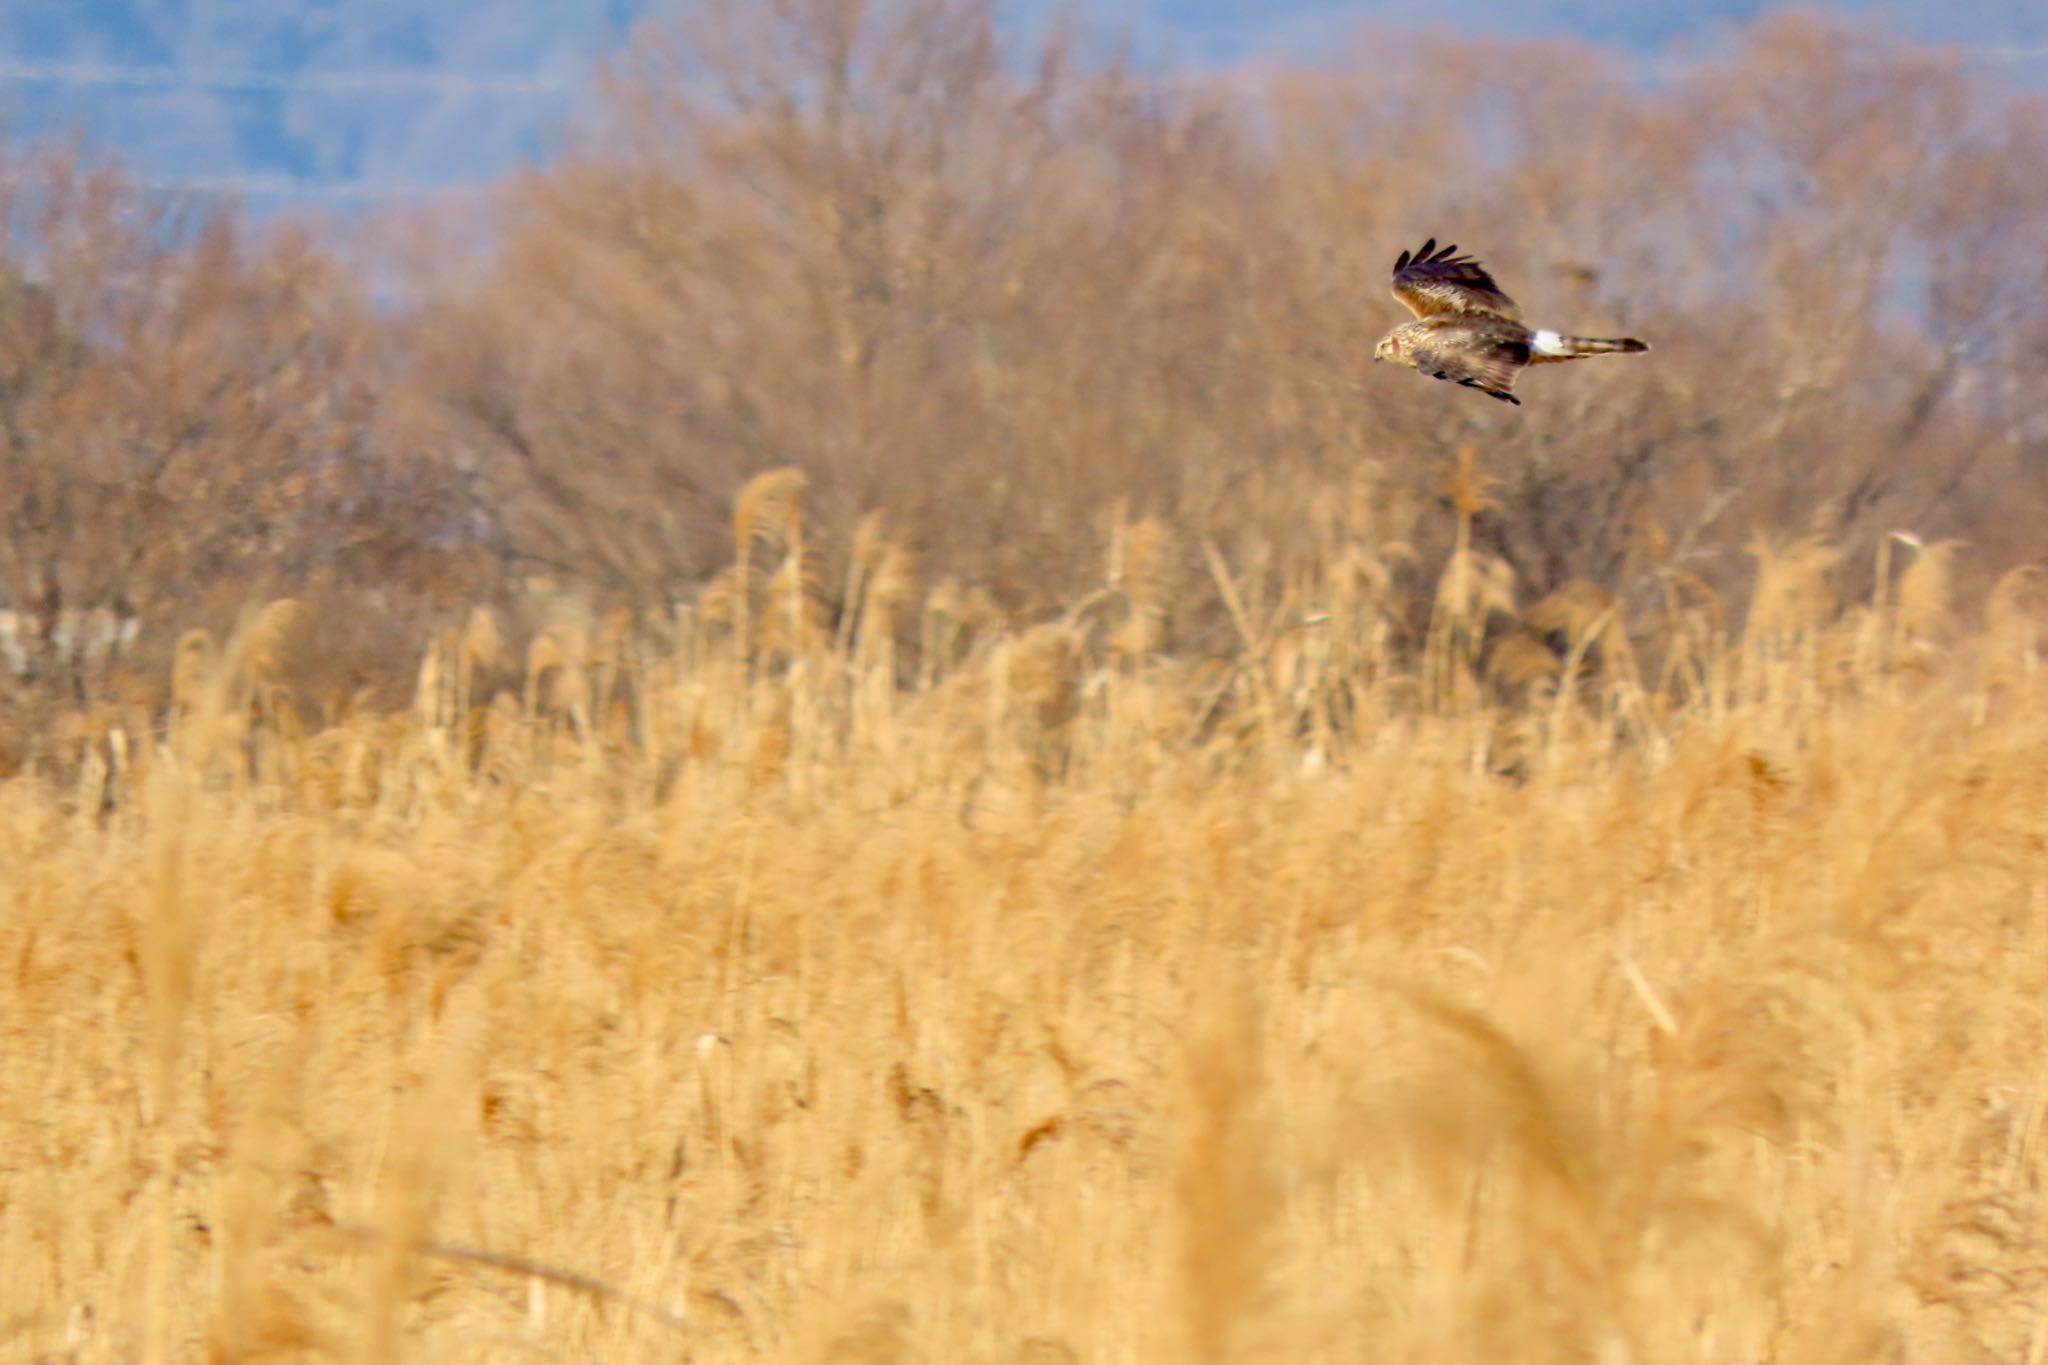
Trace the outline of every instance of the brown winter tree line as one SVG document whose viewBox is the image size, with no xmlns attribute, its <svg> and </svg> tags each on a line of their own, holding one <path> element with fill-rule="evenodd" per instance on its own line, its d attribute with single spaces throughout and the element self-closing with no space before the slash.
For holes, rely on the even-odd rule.
<svg viewBox="0 0 2048 1365">
<path fill-rule="evenodd" d="M 1158 73 L 1073 26 L 1009 42 L 985 0 L 728 2 L 645 31 L 601 79 L 600 109 L 554 162 L 494 186 L 481 213 L 442 205 L 343 223 L 261 222 L 135 190 L 89 158 L 18 144 L 5 152 L 0 302 L 0 600 L 15 633 L 0 689 L 90 692 L 112 675 L 112 653 L 152 670 L 184 629 L 282 594 L 316 602 L 314 658 L 350 688 L 408 679 L 422 630 L 542 577 L 656 628 L 732 559 L 733 500 L 764 469 L 802 468 L 825 614 L 865 515 L 878 511 L 921 582 L 971 585 L 1008 619 L 1042 618 L 1098 582 L 1111 525 L 1129 515 L 1163 522 L 1161 648 L 1224 651 L 1235 644 L 1213 569 L 1282 582 L 1337 533 L 1373 535 L 1417 641 L 1451 534 L 1444 478 L 1465 446 L 1492 482 L 1467 532 L 1531 598 L 1578 578 L 1632 601 L 1685 584 L 1740 596 L 1756 546 L 1819 537 L 1866 567 L 1892 533 L 1967 542 L 1958 567 L 1982 580 L 2042 552 L 2048 457 L 2048 102 L 1949 52 L 1816 14 L 1734 32 L 1718 56 L 1654 66 L 1587 46 L 1367 34 L 1323 63 Z M 1430 235 L 1478 253 L 1540 323 L 1649 338 L 1652 355 L 1536 374 L 1518 411 L 1369 362 L 1373 341 L 1402 315 L 1385 288 L 1394 254 Z"/>
</svg>

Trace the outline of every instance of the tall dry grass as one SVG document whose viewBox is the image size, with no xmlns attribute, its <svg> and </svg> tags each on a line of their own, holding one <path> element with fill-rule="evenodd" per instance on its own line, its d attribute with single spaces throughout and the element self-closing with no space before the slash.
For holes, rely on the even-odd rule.
<svg viewBox="0 0 2048 1365">
<path fill-rule="evenodd" d="M 1598 592 L 1486 603 L 1489 567 L 1456 528 L 1423 661 L 1387 654 L 1370 520 L 1334 517 L 1316 574 L 1262 599 L 1213 544 L 1205 556 L 1243 635 L 1227 665 L 1147 648 L 1169 523 L 1120 519 L 1096 590 L 1021 633 L 978 619 L 957 586 L 910 599 L 889 530 L 867 524 L 849 624 L 822 625 L 800 482 L 774 472 L 744 490 L 720 592 L 672 632 L 568 612 L 517 651 L 488 613 L 427 647 L 414 708 L 299 724 L 284 679 L 308 612 L 285 602 L 180 652 L 179 703 L 162 740 L 113 728 L 71 788 L 25 778 L 0 787 L 0 1000 L 6 1353 L 42 1360 L 1506 1360 L 2041 1361 L 2047 1348 L 2041 1002 L 2048 984 L 2048 696 L 2039 575 L 2010 575 L 1976 618 L 1952 605 L 1944 550 L 1898 541 L 1883 584 L 1857 591 L 1820 545 L 1760 546 L 1746 634 L 1674 585 L 1667 618 L 1618 629 Z M 1479 513 L 1487 475 L 1469 453 L 1452 476 L 1452 518 Z M 932 646 L 912 669 L 893 652 L 911 622 Z"/>
</svg>

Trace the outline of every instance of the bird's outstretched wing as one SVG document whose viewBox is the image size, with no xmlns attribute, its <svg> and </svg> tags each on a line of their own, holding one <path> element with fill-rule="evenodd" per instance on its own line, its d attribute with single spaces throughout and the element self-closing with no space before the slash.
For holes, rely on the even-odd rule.
<svg viewBox="0 0 2048 1365">
<path fill-rule="evenodd" d="M 1415 253 L 1403 251 L 1395 264 L 1392 280 L 1392 294 L 1420 319 L 1448 315 L 1493 315 L 1519 321 L 1519 309 L 1512 299 L 1503 293 L 1488 272 L 1469 256 L 1457 256 L 1454 244 L 1438 249 L 1432 237 Z"/>
</svg>

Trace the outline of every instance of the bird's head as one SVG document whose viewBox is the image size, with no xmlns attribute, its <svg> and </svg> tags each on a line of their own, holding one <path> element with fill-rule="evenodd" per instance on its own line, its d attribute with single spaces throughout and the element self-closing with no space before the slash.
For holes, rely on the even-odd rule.
<svg viewBox="0 0 2048 1365">
<path fill-rule="evenodd" d="M 1391 335 L 1380 340 L 1376 347 L 1373 357 L 1375 362 L 1392 360 L 1401 363 L 1401 351 L 1399 341 Z"/>
</svg>

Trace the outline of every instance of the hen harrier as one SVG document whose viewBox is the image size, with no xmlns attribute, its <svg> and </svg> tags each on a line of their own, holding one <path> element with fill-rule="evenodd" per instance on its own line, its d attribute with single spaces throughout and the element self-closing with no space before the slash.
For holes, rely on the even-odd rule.
<svg viewBox="0 0 2048 1365">
<path fill-rule="evenodd" d="M 1377 346 L 1373 358 L 1409 366 L 1426 375 L 1476 389 L 1498 399 L 1519 405 L 1511 390 L 1522 368 L 1534 364 L 1554 363 L 1597 354 L 1644 352 L 1649 345 L 1634 338 L 1603 339 L 1572 336 L 1524 325 L 1515 302 L 1502 292 L 1489 273 L 1469 256 L 1457 256 L 1451 244 L 1439 250 L 1432 237 L 1417 253 L 1401 252 L 1392 274 L 1392 292 L 1418 319 L 1395 327 Z"/>
</svg>

